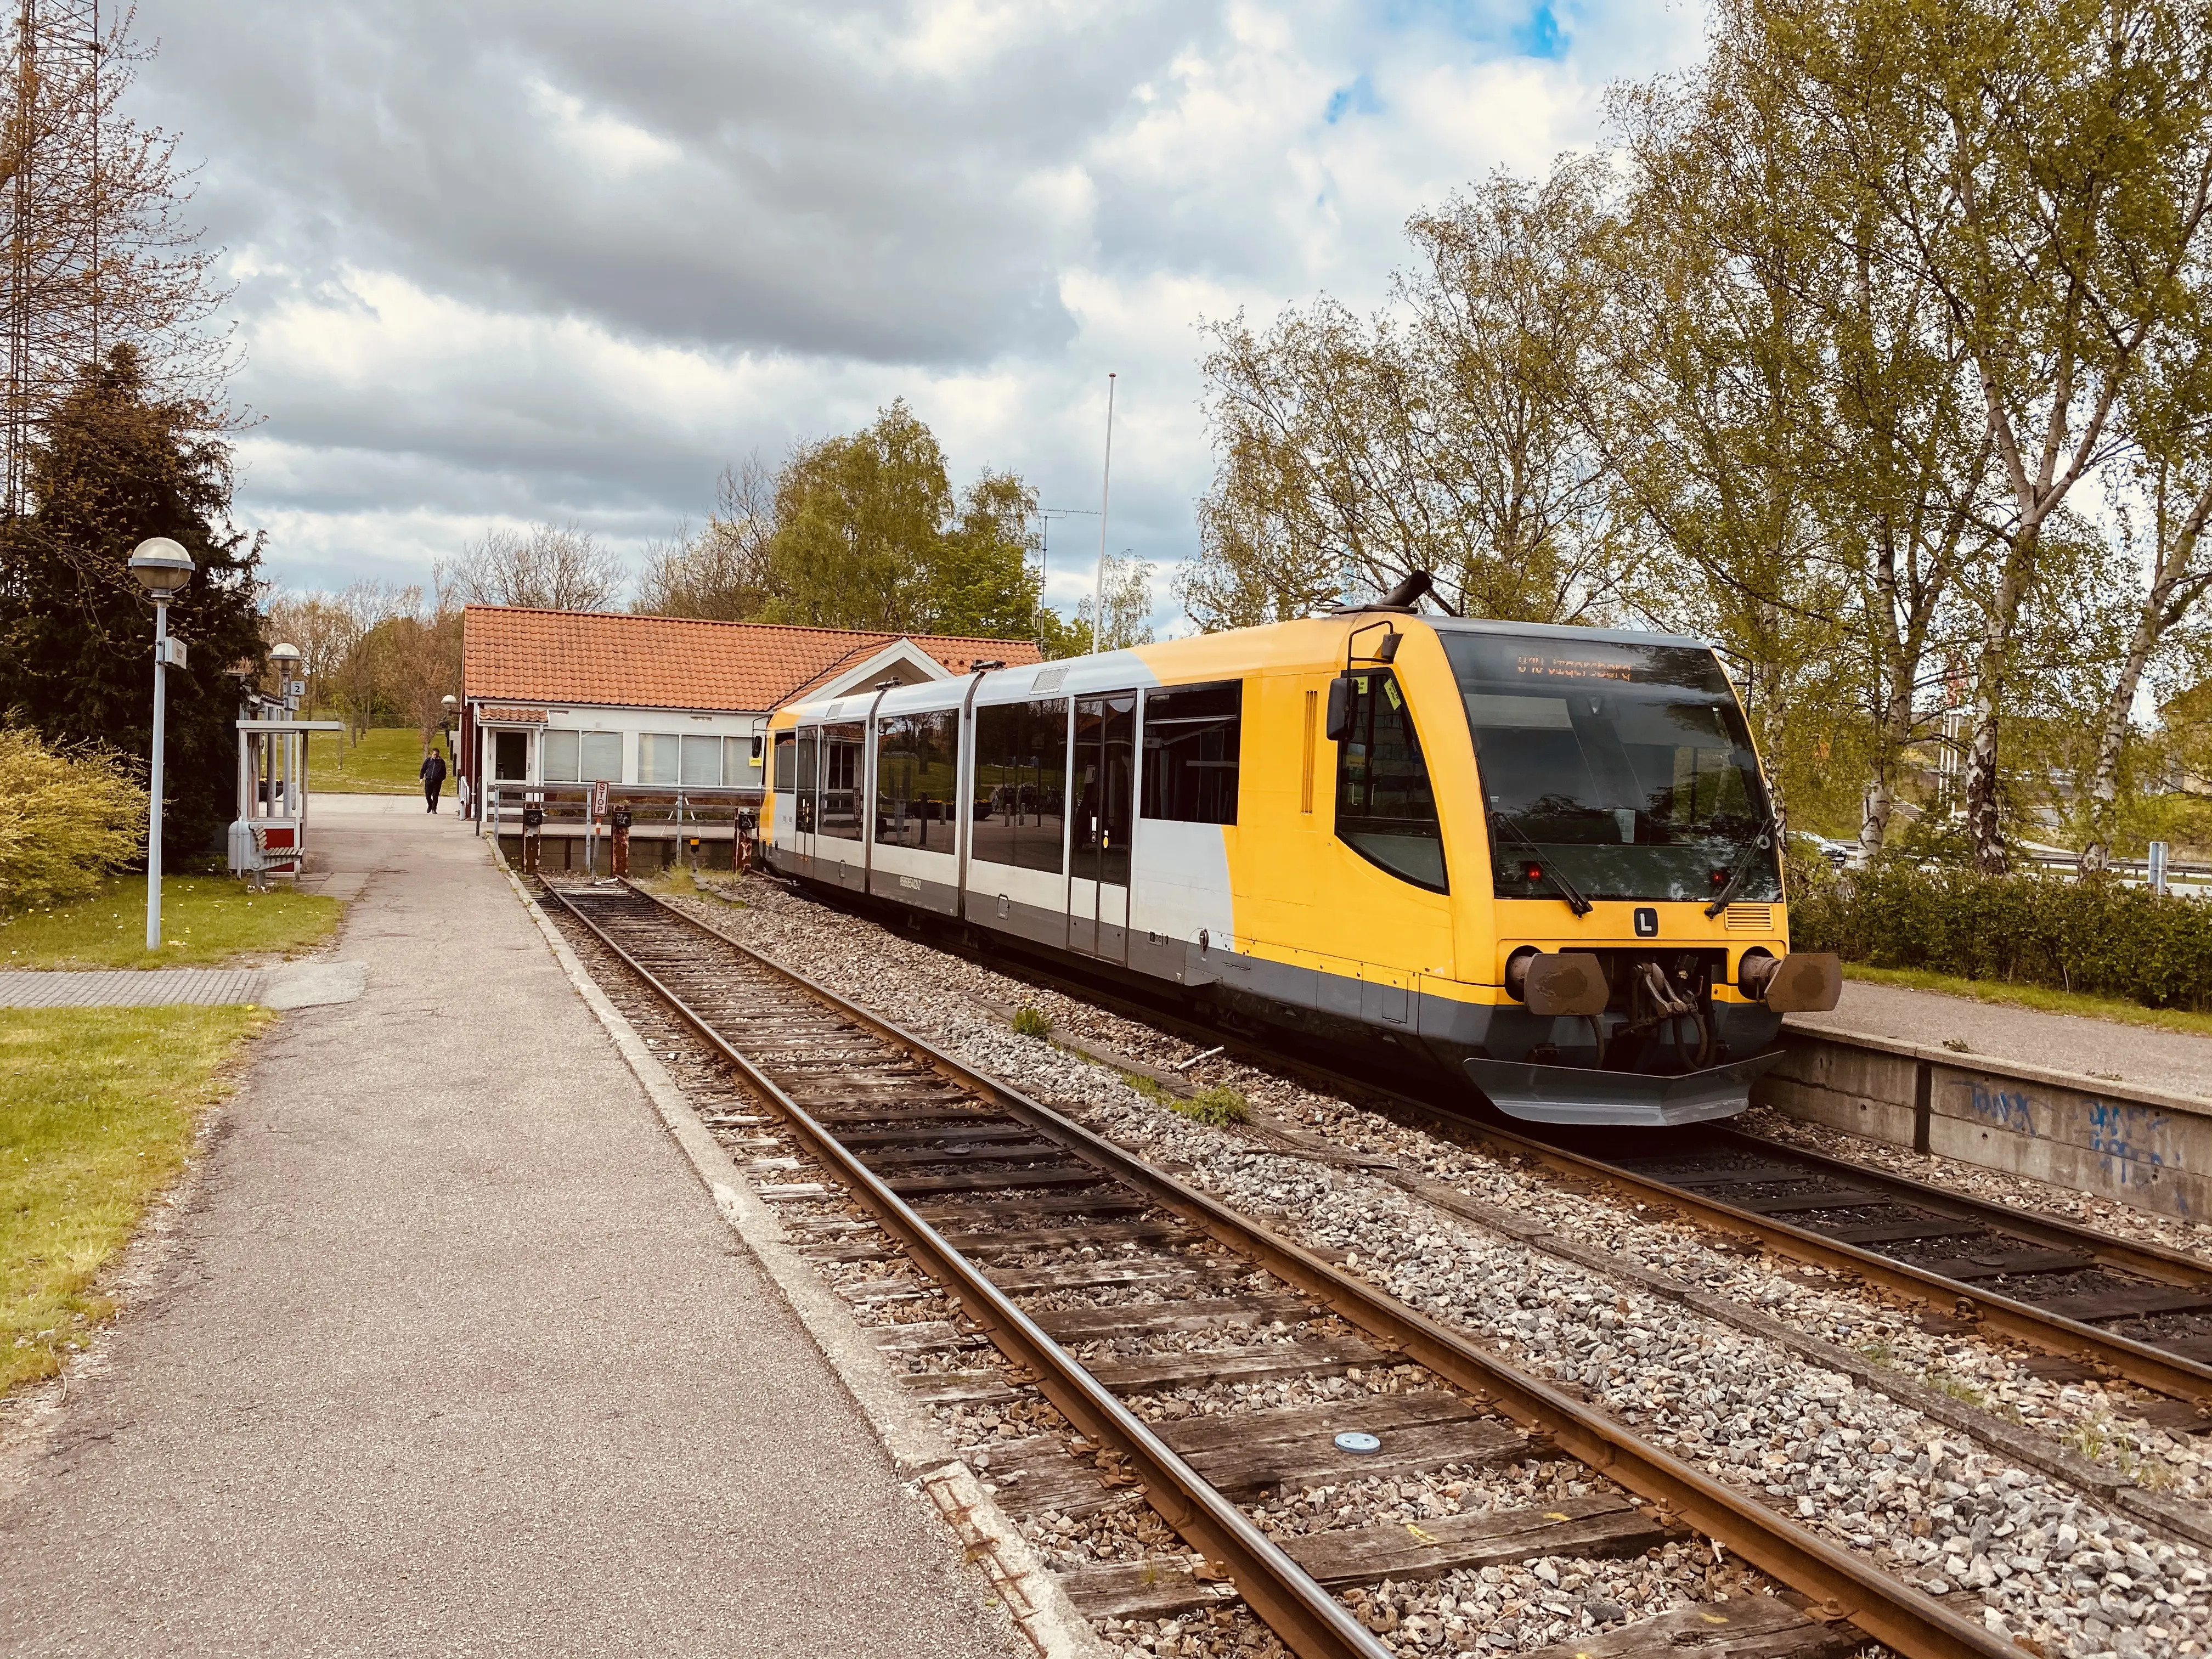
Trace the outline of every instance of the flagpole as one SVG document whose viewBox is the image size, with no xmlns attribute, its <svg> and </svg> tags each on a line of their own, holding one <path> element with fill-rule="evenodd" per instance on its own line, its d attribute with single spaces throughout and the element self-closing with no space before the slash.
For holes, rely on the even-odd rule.
<svg viewBox="0 0 2212 1659">
<path fill-rule="evenodd" d="M 1094 605 L 1093 653 L 1104 650 L 1105 617 L 1103 591 L 1107 556 L 1107 515 L 1110 489 L 1111 441 L 1116 375 L 1109 372 L 1104 460 L 1102 475 L 1101 522 Z"/>
</svg>

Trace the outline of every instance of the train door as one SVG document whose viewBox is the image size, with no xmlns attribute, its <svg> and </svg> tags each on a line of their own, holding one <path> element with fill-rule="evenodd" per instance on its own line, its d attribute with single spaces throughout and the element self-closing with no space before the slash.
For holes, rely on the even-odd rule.
<svg viewBox="0 0 2212 1659">
<path fill-rule="evenodd" d="M 797 867 L 801 873 L 811 874 L 817 852 L 818 802 L 817 794 L 819 728 L 800 728 L 796 738 L 793 789 L 793 847 L 799 860 Z"/>
<path fill-rule="evenodd" d="M 1075 700 L 1073 784 L 1078 803 L 1072 826 L 1068 938 L 1073 951 L 1119 962 L 1127 957 L 1131 836 L 1133 826 L 1136 692 L 1131 691 Z"/>
<path fill-rule="evenodd" d="M 866 793 L 866 725 L 859 721 L 826 723 L 819 728 L 817 804 L 813 827 L 817 878 L 836 880 L 864 889 L 867 848 L 863 840 Z"/>
</svg>

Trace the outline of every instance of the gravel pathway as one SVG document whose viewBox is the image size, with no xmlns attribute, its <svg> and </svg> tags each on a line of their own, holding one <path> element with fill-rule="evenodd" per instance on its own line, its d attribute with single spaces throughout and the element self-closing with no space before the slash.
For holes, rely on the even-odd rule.
<svg viewBox="0 0 2212 1659">
<path fill-rule="evenodd" d="M 1344 1253 L 1347 1266 L 1423 1310 L 1469 1330 L 1532 1372 L 1574 1388 L 1674 1451 L 1937 1595 L 1960 1597 L 1993 1629 L 2034 1643 L 2045 1655 L 2200 1654 L 2212 1640 L 2212 1594 L 2202 1552 L 2163 1540 L 2093 1500 L 1840 1375 L 1814 1370 L 1785 1349 L 1437 1211 L 1376 1174 L 1318 1163 L 1178 1116 L 1087 1060 L 1012 1031 L 983 1005 L 1035 1006 L 1063 1029 L 1161 1065 L 1188 1058 L 1190 1046 L 752 880 L 737 903 L 697 899 L 702 915 L 983 1068 L 1001 1075 L 1314 1247 Z M 1500 1209 L 1541 1216 L 1559 1230 L 1780 1318 L 2052 1433 L 2151 1488 L 2202 1500 L 2212 1492 L 2201 1449 L 2128 1419 L 2132 1389 L 2052 1385 L 2024 1369 L 2020 1353 L 1975 1339 L 1932 1336 L 1870 1294 L 1716 1249 L 1690 1226 L 1650 1221 L 1601 1194 L 1583 1194 L 1296 1085 L 1216 1058 L 1191 1068 L 1194 1081 L 1222 1084 L 1345 1151 L 1385 1156 Z"/>
</svg>

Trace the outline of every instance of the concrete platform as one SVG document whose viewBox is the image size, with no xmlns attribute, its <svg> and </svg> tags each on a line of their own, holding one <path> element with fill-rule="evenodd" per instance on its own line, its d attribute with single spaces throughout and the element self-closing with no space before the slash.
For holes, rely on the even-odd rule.
<svg viewBox="0 0 2212 1659">
<path fill-rule="evenodd" d="M 1805 1121 L 2115 1200 L 2152 1212 L 2194 1220 L 2212 1214 L 2212 1038 L 1849 981 L 1839 1008 L 1829 1014 L 1790 1016 L 1782 1032 L 1786 1058 L 1753 1086 L 1753 1101 Z"/>
<path fill-rule="evenodd" d="M 107 1364 L 77 1380 L 52 1426 L 0 1460 L 0 1650 L 12 1655 L 1004 1655 L 1019 1650 L 935 1515 L 908 1491 L 800 1325 L 726 1227 L 477 840 L 453 818 L 319 798 L 313 823 L 328 873 L 362 886 L 338 949 L 367 969 L 359 1000 L 291 1014 L 264 1042 L 165 1255 L 157 1290 L 106 1337 Z"/>
<path fill-rule="evenodd" d="M 1789 1016 L 1793 1029 L 1871 1033 L 1934 1048 L 1960 1042 L 1974 1054 L 2044 1068 L 2093 1074 L 2169 1093 L 2201 1097 L 2212 1109 L 2212 1037 L 2079 1016 L 2056 1014 L 1914 989 L 1846 980 L 1839 1007 L 1832 1013 Z"/>
</svg>

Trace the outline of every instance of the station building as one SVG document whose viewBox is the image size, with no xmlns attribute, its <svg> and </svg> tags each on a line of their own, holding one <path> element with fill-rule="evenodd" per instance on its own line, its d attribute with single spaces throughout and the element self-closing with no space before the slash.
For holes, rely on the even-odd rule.
<svg viewBox="0 0 2212 1659">
<path fill-rule="evenodd" d="M 621 793 L 682 799 L 692 806 L 759 805 L 765 769 L 765 730 L 769 715 L 791 700 L 962 677 L 979 660 L 1018 665 L 1042 660 L 1033 642 L 470 605 L 464 614 L 464 681 L 455 763 L 470 785 L 471 814 L 480 821 L 495 785 L 501 801 L 519 803 L 532 785 L 562 793 L 603 781 Z M 548 834 L 564 834 L 562 815 L 549 812 Z"/>
</svg>

